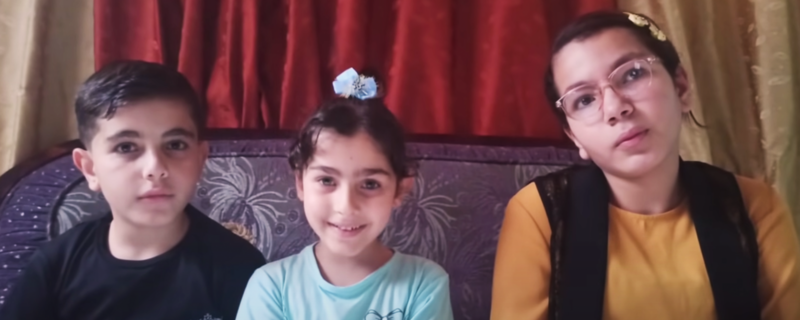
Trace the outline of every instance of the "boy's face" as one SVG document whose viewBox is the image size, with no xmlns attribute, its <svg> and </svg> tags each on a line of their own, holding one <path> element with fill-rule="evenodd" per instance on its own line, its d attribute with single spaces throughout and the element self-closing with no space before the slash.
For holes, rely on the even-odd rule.
<svg viewBox="0 0 800 320">
<path fill-rule="evenodd" d="M 192 119 L 187 105 L 177 100 L 152 99 L 134 103 L 118 108 L 111 119 L 97 119 L 95 126 L 96 132 L 86 150 L 77 149 L 72 153 L 75 164 L 83 172 L 91 189 L 102 193 L 110 205 L 115 218 L 139 227 L 157 227 L 169 225 L 177 220 L 192 197 L 203 170 L 208 151 L 207 143 L 198 140 L 198 130 Z"/>
<path fill-rule="evenodd" d="M 398 188 L 397 177 L 393 172 L 387 158 L 372 138 L 366 133 L 362 131 L 350 137 L 340 135 L 330 130 L 324 130 L 319 134 L 316 144 L 315 152 L 306 169 L 296 176 L 298 196 L 303 202 L 305 214 L 311 227 L 320 239 L 319 244 L 331 252 L 341 256 L 353 257 L 361 253 L 369 246 L 374 243 L 389 221 L 393 207 L 397 207 L 414 182 L 411 178 L 403 179 Z"/>
</svg>

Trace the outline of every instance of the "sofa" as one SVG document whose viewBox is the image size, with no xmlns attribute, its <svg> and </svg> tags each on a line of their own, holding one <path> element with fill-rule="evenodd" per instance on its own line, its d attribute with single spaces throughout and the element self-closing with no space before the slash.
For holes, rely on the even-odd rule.
<svg viewBox="0 0 800 320">
<path fill-rule="evenodd" d="M 394 212 L 388 227 L 381 236 L 384 243 L 402 252 L 424 256 L 440 264 L 449 273 L 452 306 L 456 319 L 489 319 L 492 281 L 496 243 L 506 204 L 511 197 L 532 178 L 557 170 L 580 161 L 576 151 L 568 145 L 537 140 L 419 135 L 410 137 L 408 151 L 421 165 L 411 196 Z M 316 240 L 304 216 L 302 204 L 297 198 L 293 177 L 285 157 L 291 141 L 291 133 L 281 132 L 218 129 L 209 132 L 210 155 L 202 179 L 197 188 L 192 204 L 233 232 L 248 240 L 261 250 L 269 262 L 295 253 Z M 4 301 L 31 255 L 40 246 L 79 223 L 99 217 L 109 209 L 102 195 L 89 190 L 84 178 L 72 163 L 71 150 L 81 145 L 78 141 L 71 141 L 18 165 L 0 176 L 0 305 Z"/>
</svg>

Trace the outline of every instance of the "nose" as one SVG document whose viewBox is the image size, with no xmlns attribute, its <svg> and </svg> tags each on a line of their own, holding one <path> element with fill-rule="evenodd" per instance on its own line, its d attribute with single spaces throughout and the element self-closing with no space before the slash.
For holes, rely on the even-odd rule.
<svg viewBox="0 0 800 320">
<path fill-rule="evenodd" d="M 337 214 L 346 215 L 352 215 L 356 214 L 359 210 L 358 205 L 358 197 L 357 192 L 350 187 L 343 187 L 338 190 L 334 205 L 334 210 Z"/>
<path fill-rule="evenodd" d="M 150 180 L 159 180 L 167 178 L 169 175 L 169 171 L 164 159 L 164 156 L 156 151 L 151 152 L 147 152 L 144 156 L 144 164 L 143 175 L 145 179 Z"/>
<path fill-rule="evenodd" d="M 607 123 L 615 123 L 621 119 L 629 116 L 633 113 L 635 108 L 630 102 L 613 87 L 609 85 L 602 89 L 603 109 L 604 116 Z"/>
</svg>

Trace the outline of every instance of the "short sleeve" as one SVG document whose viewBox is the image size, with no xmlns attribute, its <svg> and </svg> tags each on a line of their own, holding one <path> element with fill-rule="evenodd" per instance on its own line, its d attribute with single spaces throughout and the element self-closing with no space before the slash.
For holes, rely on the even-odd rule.
<svg viewBox="0 0 800 320">
<path fill-rule="evenodd" d="M 422 283 L 422 287 L 420 291 L 417 295 L 417 299 L 412 303 L 413 307 L 409 320 L 425 320 L 430 319 L 453 320 L 452 306 L 450 299 L 449 277 L 443 269 L 437 265 L 433 266 L 433 262 L 428 262 L 432 265 L 427 271 L 429 275 Z"/>
<path fill-rule="evenodd" d="M 287 319 L 284 315 L 282 307 L 283 303 L 280 290 L 282 288 L 281 281 L 274 276 L 264 271 L 264 268 L 260 268 L 253 273 L 246 287 L 240 303 L 236 319 L 241 320 L 280 319 Z"/>
<path fill-rule="evenodd" d="M 0 319 L 32 319 L 45 320 L 56 319 L 57 317 L 53 291 L 54 290 L 55 276 L 51 271 L 50 263 L 44 251 L 40 250 L 33 254 L 26 268 L 20 277 L 16 279 L 13 285 L 9 296 L 0 310 Z"/>
</svg>

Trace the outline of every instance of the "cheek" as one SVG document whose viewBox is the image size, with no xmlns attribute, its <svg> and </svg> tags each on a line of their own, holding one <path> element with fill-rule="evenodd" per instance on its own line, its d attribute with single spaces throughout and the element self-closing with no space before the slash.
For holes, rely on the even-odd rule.
<svg viewBox="0 0 800 320">
<path fill-rule="evenodd" d="M 108 156 L 100 161 L 96 162 L 94 167 L 96 176 L 100 182 L 105 180 L 108 184 L 121 185 L 117 182 L 121 180 L 126 181 L 132 181 L 138 177 L 136 176 L 141 176 L 138 164 L 133 160 L 125 159 L 124 157 L 114 156 Z"/>
<path fill-rule="evenodd" d="M 373 215 L 373 218 L 379 221 L 387 221 L 390 219 L 392 210 L 393 210 L 395 202 L 395 194 L 394 190 L 384 190 L 386 191 L 378 196 L 371 197 L 367 201 L 366 211 Z"/>
<path fill-rule="evenodd" d="M 192 180 L 192 184 L 193 183 L 200 179 L 201 175 L 202 175 L 205 163 L 198 158 L 183 158 L 179 159 L 175 159 L 170 165 L 170 171 L 177 173 L 177 177 L 187 180 Z"/>
<path fill-rule="evenodd" d="M 597 154 L 598 152 L 602 152 L 612 146 L 617 137 L 614 132 L 605 128 L 598 126 L 594 127 L 578 127 L 572 130 L 575 139 L 580 146 L 591 154 Z"/>
<path fill-rule="evenodd" d="M 667 119 L 663 117 L 675 118 L 675 115 L 679 117 L 683 112 L 683 104 L 674 87 L 667 84 L 662 84 L 656 86 L 645 99 L 642 100 L 636 107 L 655 117 L 660 117 L 651 120 L 662 120 Z"/>
<path fill-rule="evenodd" d="M 330 202 L 330 197 L 323 193 L 320 188 L 306 184 L 307 188 L 304 188 L 304 199 L 302 203 L 304 210 L 306 216 L 310 218 L 317 217 L 325 217 L 329 212 L 331 207 Z M 314 219 L 308 219 L 311 224 Z"/>
</svg>

